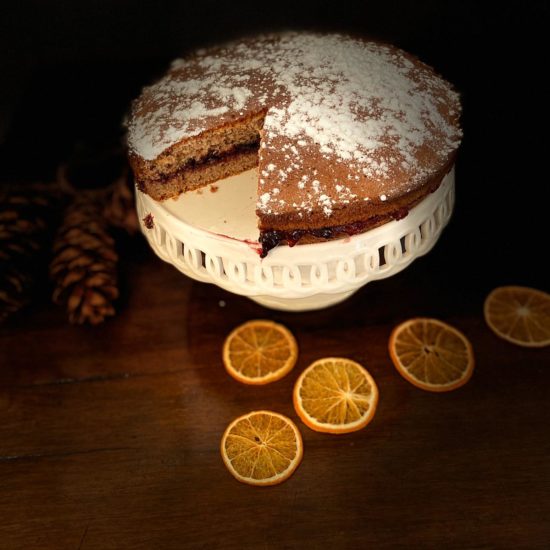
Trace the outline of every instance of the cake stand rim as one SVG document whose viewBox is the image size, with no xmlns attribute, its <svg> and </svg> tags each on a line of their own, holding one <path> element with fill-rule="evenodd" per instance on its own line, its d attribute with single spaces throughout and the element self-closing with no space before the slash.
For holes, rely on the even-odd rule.
<svg viewBox="0 0 550 550">
<path fill-rule="evenodd" d="M 391 220 L 381 225 L 356 235 L 314 243 L 301 244 L 293 246 L 281 245 L 269 251 L 265 258 L 260 258 L 258 251 L 260 246 L 258 242 L 245 241 L 197 227 L 182 220 L 146 194 L 136 189 L 136 201 L 141 199 L 154 216 L 166 222 L 164 227 L 168 226 L 179 229 L 183 233 L 189 233 L 199 238 L 204 243 L 209 241 L 214 247 L 219 246 L 230 248 L 233 253 L 237 251 L 247 256 L 246 260 L 251 262 L 255 259 L 263 264 L 277 264 L 281 262 L 290 262 L 295 263 L 296 250 L 300 250 L 301 256 L 306 256 L 309 252 L 320 253 L 336 251 L 336 247 L 344 247 L 354 251 L 383 237 L 387 238 L 393 233 L 403 232 L 398 230 L 407 228 L 415 217 L 421 217 L 422 211 L 434 209 L 443 201 L 450 190 L 454 189 L 455 177 L 455 170 L 454 165 L 443 179 L 437 189 L 428 195 L 412 208 L 405 217 L 399 220 Z M 340 257 L 348 252 L 341 249 L 337 251 L 336 256 Z M 143 226 L 141 231 L 147 236 Z M 306 260 L 300 263 L 311 263 Z M 170 231 L 176 234 L 180 231 Z"/>
<path fill-rule="evenodd" d="M 294 246 L 278 246 L 263 259 L 245 242 L 223 236 L 198 228 L 179 220 L 184 230 L 178 234 L 167 220 L 178 218 L 142 193 L 136 191 L 136 205 L 142 222 L 141 228 L 149 243 L 159 257 L 193 279 L 214 284 L 229 292 L 247 297 L 268 308 L 292 311 L 305 311 L 334 305 L 350 296 L 366 283 L 394 275 L 431 250 L 450 219 L 454 208 L 454 168 L 445 177 L 439 187 L 419 203 L 402 220 L 394 220 L 368 231 L 343 239 Z M 353 263 L 359 258 L 366 265 L 370 258 L 376 265 L 381 248 L 387 253 L 385 263 L 366 269 L 358 277 Z M 153 213 L 154 222 L 151 228 L 145 228 L 146 213 Z M 272 297 L 278 301 L 279 307 L 265 305 Z M 319 279 L 315 270 L 319 266 L 325 278 Z M 411 236 L 410 249 L 401 247 Z M 271 280 L 264 281 L 264 271 L 271 276 Z M 308 297 L 317 301 L 313 308 Z M 345 272 L 349 265 L 353 276 Z M 413 245 L 417 236 L 421 243 Z"/>
</svg>

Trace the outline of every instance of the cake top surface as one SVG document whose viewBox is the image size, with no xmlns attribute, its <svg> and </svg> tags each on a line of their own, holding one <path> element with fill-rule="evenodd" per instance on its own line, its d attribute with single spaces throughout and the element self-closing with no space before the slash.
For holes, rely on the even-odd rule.
<svg viewBox="0 0 550 550">
<path fill-rule="evenodd" d="M 447 163 L 461 141 L 459 96 L 446 81 L 414 57 L 392 46 L 336 34 L 328 35 L 290 32 L 250 38 L 197 52 L 187 58 L 174 61 L 167 75 L 157 83 L 145 89 L 134 105 L 128 128 L 129 150 L 146 161 L 155 160 L 177 143 L 224 124 L 230 124 L 259 112 L 266 112 L 259 153 L 259 183 L 258 210 L 269 217 L 291 208 L 305 216 L 314 209 L 321 209 L 328 218 L 334 209 L 356 200 L 383 202 L 404 194 L 424 182 Z"/>
</svg>

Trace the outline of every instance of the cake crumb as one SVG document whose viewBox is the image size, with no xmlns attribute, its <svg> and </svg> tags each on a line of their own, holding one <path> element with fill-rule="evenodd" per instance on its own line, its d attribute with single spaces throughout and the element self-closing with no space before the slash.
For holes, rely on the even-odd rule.
<svg viewBox="0 0 550 550">
<path fill-rule="evenodd" d="M 143 218 L 143 220 L 144 226 L 148 229 L 153 229 L 154 227 L 154 218 L 152 214 L 150 213 Z"/>
<path fill-rule="evenodd" d="M 211 185 L 210 188 L 210 192 L 212 193 L 216 193 L 218 191 L 219 187 L 215 185 Z"/>
</svg>

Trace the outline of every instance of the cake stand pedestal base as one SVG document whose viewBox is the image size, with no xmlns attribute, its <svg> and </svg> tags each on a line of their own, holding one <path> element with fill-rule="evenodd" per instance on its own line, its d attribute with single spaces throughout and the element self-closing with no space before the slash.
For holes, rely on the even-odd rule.
<svg viewBox="0 0 550 550">
<path fill-rule="evenodd" d="M 273 297 L 269 296 L 250 296 L 250 299 L 267 308 L 275 310 L 293 312 L 312 311 L 326 308 L 341 303 L 357 291 L 355 290 L 345 292 L 332 294 L 316 294 L 308 297 L 291 299 Z"/>
</svg>

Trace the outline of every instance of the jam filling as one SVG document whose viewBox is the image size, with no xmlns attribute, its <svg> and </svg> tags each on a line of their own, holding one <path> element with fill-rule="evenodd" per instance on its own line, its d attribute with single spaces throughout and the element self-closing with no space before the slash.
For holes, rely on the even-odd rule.
<svg viewBox="0 0 550 550">
<path fill-rule="evenodd" d="M 258 136 L 258 139 L 247 143 L 236 144 L 223 152 L 212 151 L 208 152 L 206 156 L 198 160 L 191 159 L 182 166 L 182 170 L 191 167 L 212 164 L 231 157 L 232 156 L 244 153 L 257 152 L 259 149 L 260 141 Z"/>
<path fill-rule="evenodd" d="M 191 159 L 186 162 L 178 168 L 175 172 L 164 174 L 159 174 L 155 180 L 156 183 L 164 184 L 170 179 L 180 174 L 188 169 L 203 166 L 207 166 L 240 154 L 254 152 L 258 152 L 260 143 L 259 138 L 251 142 L 233 145 L 233 146 L 222 153 L 215 151 L 211 151 L 199 160 Z M 136 183 L 137 188 L 141 191 L 146 192 L 144 182 L 138 180 Z"/>
<path fill-rule="evenodd" d="M 289 231 L 279 230 L 262 231 L 259 240 L 261 246 L 260 257 L 265 258 L 268 252 L 280 244 L 285 242 L 288 246 L 292 247 L 298 243 L 304 236 L 309 235 L 319 239 L 323 239 L 327 240 L 347 236 L 352 236 L 366 231 L 368 227 L 372 227 L 380 223 L 387 216 L 375 216 L 366 221 L 359 221 L 348 224 L 333 226 L 329 226 L 317 229 L 301 229 Z M 407 207 L 402 207 L 390 214 L 391 218 L 395 220 L 403 219 L 407 215 L 409 211 Z"/>
</svg>

